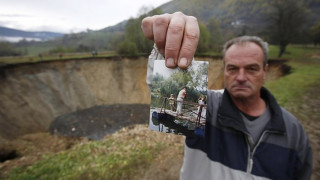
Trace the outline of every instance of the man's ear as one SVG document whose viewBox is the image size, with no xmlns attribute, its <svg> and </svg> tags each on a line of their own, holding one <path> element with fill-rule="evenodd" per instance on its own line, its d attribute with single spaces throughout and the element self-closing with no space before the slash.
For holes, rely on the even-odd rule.
<svg viewBox="0 0 320 180">
<path fill-rule="evenodd" d="M 267 74 L 269 70 L 269 66 L 267 63 L 264 67 L 264 78 L 263 76 L 264 84 L 266 82 Z"/>
<path fill-rule="evenodd" d="M 267 63 L 264 68 L 264 71 L 267 73 L 269 70 L 269 65 Z"/>
</svg>

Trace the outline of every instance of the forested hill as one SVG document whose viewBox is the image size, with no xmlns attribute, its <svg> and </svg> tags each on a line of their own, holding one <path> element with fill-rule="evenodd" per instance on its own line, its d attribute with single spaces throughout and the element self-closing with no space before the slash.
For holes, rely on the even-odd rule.
<svg viewBox="0 0 320 180">
<path fill-rule="evenodd" d="M 214 16 L 218 19 L 228 18 L 239 19 L 245 19 L 249 21 L 256 19 L 261 19 L 263 14 L 266 10 L 267 7 L 263 0 L 173 0 L 158 7 L 165 13 L 172 13 L 178 11 L 180 11 L 186 14 L 195 16 L 202 21 L 207 22 L 210 18 Z M 310 11 L 310 18 L 320 20 L 320 0 L 303 0 Z M 297 2 L 302 0 L 292 0 L 290 2 L 286 1 L 288 3 L 293 3 Z M 277 1 L 273 0 L 271 1 Z"/>
<path fill-rule="evenodd" d="M 171 13 L 180 11 L 188 15 L 195 16 L 203 26 L 199 25 L 202 36 L 207 38 L 199 40 L 210 41 L 214 40 L 219 43 L 216 45 L 206 42 L 198 46 L 198 51 L 201 45 L 206 46 L 203 51 L 205 51 L 209 48 L 214 50 L 213 46 L 217 46 L 226 40 L 235 36 L 243 35 L 247 34 L 252 35 L 259 35 L 271 43 L 278 44 L 281 38 L 285 39 L 284 46 L 288 43 L 312 43 L 314 40 L 311 34 L 310 29 L 318 22 L 320 22 L 320 0 L 290 0 L 286 1 L 272 0 L 265 1 L 261 0 L 172 0 L 149 12 L 149 15 L 160 13 Z M 147 43 L 142 40 L 137 38 L 142 38 L 140 26 L 142 18 L 138 17 L 135 22 L 131 19 L 126 22 L 126 33 L 122 40 L 134 42 L 140 52 L 147 52 L 143 46 L 142 42 Z M 102 31 L 114 33 L 114 28 L 107 28 Z M 115 43 L 120 39 L 120 36 L 112 36 Z M 277 25 L 276 21 L 282 21 L 281 25 Z M 121 29 L 119 23 L 117 30 Z M 211 35 L 206 36 L 206 32 Z M 116 39 L 113 37 L 119 37 Z M 281 29 L 283 27 L 286 29 Z M 277 32 L 282 31 L 282 33 Z"/>
<path fill-rule="evenodd" d="M 227 24 L 248 26 L 249 29 L 251 25 L 256 27 L 255 28 L 263 27 L 268 19 L 265 15 L 266 13 L 270 13 L 270 9 L 264 1 L 258 0 L 173 0 L 159 7 L 164 13 L 172 13 L 178 11 L 197 17 L 199 21 L 206 23 L 212 18 L 214 18 L 219 21 L 221 26 L 226 26 Z M 308 20 L 310 25 L 320 20 L 320 0 L 309 0 L 311 1 L 304 0 L 308 10 Z M 290 2 L 294 4 L 295 0 L 292 0 Z"/>
<path fill-rule="evenodd" d="M 228 8 L 224 6 L 227 3 L 223 0 L 173 0 L 159 7 L 163 12 L 168 13 L 172 13 L 178 11 L 180 11 L 186 14 L 191 15 L 192 15 L 203 21 L 207 21 L 211 16 L 220 17 L 225 16 Z"/>
</svg>

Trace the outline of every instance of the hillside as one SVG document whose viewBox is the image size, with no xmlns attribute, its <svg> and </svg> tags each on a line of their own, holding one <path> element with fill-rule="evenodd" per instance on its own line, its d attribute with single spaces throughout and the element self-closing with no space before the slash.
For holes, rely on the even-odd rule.
<svg viewBox="0 0 320 180">
<path fill-rule="evenodd" d="M 146 59 L 143 57 L 136 59 L 131 59 L 115 57 L 116 58 L 102 59 L 76 60 L 34 63 L 8 66 L 0 69 L 0 82 L 1 86 L 0 91 L 0 144 L 2 139 L 13 139 L 19 136 L 33 132 L 46 131 L 54 120 L 59 116 L 89 108 L 94 106 L 116 104 L 148 104 L 150 100 L 148 92 L 148 88 L 145 82 L 146 72 Z"/>
<path fill-rule="evenodd" d="M 219 21 L 222 31 L 232 28 L 236 33 L 240 33 L 244 31 L 248 34 L 256 34 L 262 31 L 265 26 L 266 20 L 263 13 L 266 9 L 257 1 L 243 1 L 232 0 L 228 1 L 222 0 L 174 0 L 158 7 L 165 13 L 172 13 L 178 11 L 182 11 L 183 13 L 197 17 L 198 20 L 206 23 L 213 17 Z M 314 23 L 320 20 L 320 2 L 316 0 L 309 1 L 308 9 L 310 10 L 309 15 L 309 25 Z"/>
<path fill-rule="evenodd" d="M 37 39 L 43 41 L 49 40 L 52 39 L 63 36 L 63 34 L 54 32 L 41 31 L 37 32 L 24 31 L 10 28 L 2 27 L 0 25 L 0 37 L 19 37 L 27 39 L 28 38 Z"/>
</svg>

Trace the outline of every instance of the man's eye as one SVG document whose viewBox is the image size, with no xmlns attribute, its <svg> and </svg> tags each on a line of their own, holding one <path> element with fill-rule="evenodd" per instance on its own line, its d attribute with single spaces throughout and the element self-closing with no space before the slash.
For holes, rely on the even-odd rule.
<svg viewBox="0 0 320 180">
<path fill-rule="evenodd" d="M 238 69 L 234 67 L 228 67 L 227 70 L 230 71 L 236 71 Z"/>
<path fill-rule="evenodd" d="M 246 69 L 250 72 L 254 72 L 259 71 L 259 68 L 255 67 L 250 67 Z"/>
</svg>

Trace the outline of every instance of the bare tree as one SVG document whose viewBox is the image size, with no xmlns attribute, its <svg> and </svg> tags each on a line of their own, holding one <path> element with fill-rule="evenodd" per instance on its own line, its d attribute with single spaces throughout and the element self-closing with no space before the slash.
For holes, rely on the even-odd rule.
<svg viewBox="0 0 320 180">
<path fill-rule="evenodd" d="M 285 51 L 287 46 L 300 32 L 303 28 L 307 20 L 308 9 L 307 8 L 307 2 L 304 0 L 269 0 L 265 2 L 266 8 L 266 19 L 268 23 L 267 30 L 268 34 L 271 39 L 271 41 L 279 45 L 279 52 L 278 57 L 281 57 Z"/>
</svg>

